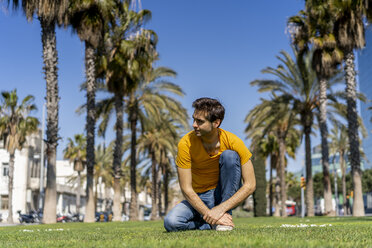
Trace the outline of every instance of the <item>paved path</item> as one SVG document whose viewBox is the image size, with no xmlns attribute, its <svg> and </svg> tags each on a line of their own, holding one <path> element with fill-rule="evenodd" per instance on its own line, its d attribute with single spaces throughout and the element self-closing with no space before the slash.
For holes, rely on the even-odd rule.
<svg viewBox="0 0 372 248">
<path fill-rule="evenodd" d="M 0 223 L 0 227 L 14 226 L 21 225 L 17 223 L 18 224 L 12 224 L 4 223 Z"/>
<path fill-rule="evenodd" d="M 41 223 L 22 223 L 24 224 L 16 223 L 12 224 L 4 223 L 0 222 L 0 227 L 16 226 L 23 225 L 23 226 L 32 225 L 38 225 Z"/>
</svg>

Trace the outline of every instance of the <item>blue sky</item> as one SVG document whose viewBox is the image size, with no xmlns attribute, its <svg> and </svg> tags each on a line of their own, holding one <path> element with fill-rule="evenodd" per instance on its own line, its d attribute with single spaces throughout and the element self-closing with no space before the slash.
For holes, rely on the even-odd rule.
<svg viewBox="0 0 372 248">
<path fill-rule="evenodd" d="M 187 95 L 180 100 L 192 115 L 191 103 L 197 98 L 205 96 L 219 99 L 226 108 L 226 115 L 221 127 L 236 134 L 249 145 L 249 141 L 245 139 L 244 129 L 246 125 L 243 121 L 249 110 L 259 103 L 259 98 L 264 96 L 248 84 L 253 80 L 266 77 L 259 72 L 267 66 L 277 66 L 278 62 L 275 57 L 282 50 L 290 51 L 289 35 L 286 31 L 286 22 L 288 17 L 297 14 L 304 4 L 302 0 L 265 0 L 257 1 L 237 0 L 233 1 L 211 0 L 156 0 L 142 0 L 142 8 L 152 10 L 152 19 L 147 26 L 155 31 L 159 38 L 158 48 L 160 59 L 156 65 L 170 67 L 178 73 L 177 78 L 171 80 L 182 87 Z M 0 91 L 17 89 L 20 98 L 32 93 L 39 110 L 33 115 L 41 118 L 46 89 L 42 68 L 41 28 L 37 18 L 30 22 L 20 13 L 6 10 L 3 4 L 0 14 L 0 29 L 2 33 L 0 40 Z M 58 147 L 57 158 L 62 160 L 62 151 L 67 143 L 67 139 L 75 134 L 84 132 L 85 116 L 77 116 L 75 109 L 86 101 L 84 92 L 79 92 L 79 86 L 84 80 L 84 44 L 69 30 L 57 29 L 57 45 L 59 60 L 60 117 L 60 135 L 62 139 Z M 296 171 L 301 168 L 303 156 L 303 146 L 297 152 L 298 159 L 289 163 L 289 171 Z M 103 141 L 97 138 L 97 143 Z"/>
</svg>

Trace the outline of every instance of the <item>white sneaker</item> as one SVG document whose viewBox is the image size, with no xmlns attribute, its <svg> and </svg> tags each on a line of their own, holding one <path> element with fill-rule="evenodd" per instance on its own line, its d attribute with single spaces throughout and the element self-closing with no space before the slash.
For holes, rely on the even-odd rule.
<svg viewBox="0 0 372 248">
<path fill-rule="evenodd" d="M 224 225 L 216 225 L 215 230 L 218 231 L 232 231 L 233 229 L 233 227 L 232 226 Z"/>
</svg>

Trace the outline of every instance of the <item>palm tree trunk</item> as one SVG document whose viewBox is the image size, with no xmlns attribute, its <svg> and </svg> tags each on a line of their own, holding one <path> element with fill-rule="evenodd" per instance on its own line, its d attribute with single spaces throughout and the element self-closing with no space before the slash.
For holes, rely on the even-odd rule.
<svg viewBox="0 0 372 248">
<path fill-rule="evenodd" d="M 276 156 L 275 163 L 276 172 L 275 189 L 275 193 L 274 200 L 273 204 L 275 208 L 274 215 L 276 217 L 280 217 L 280 207 L 279 203 L 280 195 L 280 182 L 278 168 L 279 170 L 279 161 L 278 156 Z"/>
<path fill-rule="evenodd" d="M 7 221 L 9 224 L 13 224 L 13 188 L 14 170 L 14 161 L 15 155 L 14 157 L 14 152 L 11 152 L 9 160 L 9 165 L 8 184 L 8 216 Z"/>
<path fill-rule="evenodd" d="M 114 183 L 113 187 L 114 191 L 113 208 L 113 221 L 121 221 L 121 214 L 122 210 L 121 203 L 121 193 L 120 178 L 114 178 Z"/>
<path fill-rule="evenodd" d="M 270 157 L 270 170 L 269 187 L 269 210 L 270 216 L 273 216 L 273 210 L 272 212 L 273 204 L 273 189 L 272 185 L 273 183 L 273 179 L 272 175 L 273 169 L 275 165 L 275 155 L 271 154 Z"/>
<path fill-rule="evenodd" d="M 275 208 L 274 215 L 276 217 L 280 217 L 280 207 L 279 203 L 280 195 L 280 180 L 278 174 L 278 172 L 276 176 L 275 191 L 274 204 Z"/>
<path fill-rule="evenodd" d="M 78 175 L 77 180 L 77 188 L 76 203 L 76 213 L 79 214 L 80 214 L 80 197 L 81 193 L 80 195 L 81 181 L 81 172 L 79 171 L 77 171 Z"/>
<path fill-rule="evenodd" d="M 94 189 L 95 187 L 94 194 L 94 204 L 95 208 L 94 208 L 95 210 L 93 211 L 97 212 L 97 208 L 98 196 L 98 179 L 96 179 L 94 180 L 95 184 Z"/>
<path fill-rule="evenodd" d="M 85 43 L 85 66 L 86 70 L 87 90 L 87 115 L 86 120 L 87 142 L 86 152 L 87 162 L 87 171 L 86 194 L 86 212 L 84 222 L 95 222 L 95 208 L 94 199 L 93 184 L 94 172 L 95 154 L 94 149 L 95 139 L 95 124 L 96 120 L 95 101 L 95 93 L 96 89 L 95 80 L 95 59 L 94 50 L 93 46 L 86 42 Z"/>
<path fill-rule="evenodd" d="M 151 220 L 156 220 L 157 218 L 157 206 L 156 201 L 157 193 L 157 177 L 156 162 L 155 153 L 152 151 L 150 151 L 150 154 L 152 162 L 152 172 L 151 170 L 152 176 L 152 190 L 151 194 L 152 206 L 151 216 Z"/>
<path fill-rule="evenodd" d="M 349 159 L 351 166 L 352 171 L 353 187 L 354 194 L 353 209 L 353 216 L 365 216 L 362 188 L 360 162 L 360 150 L 358 127 L 358 119 L 356 101 L 356 82 L 354 64 L 354 51 L 346 52 L 345 61 L 345 76 L 346 86 L 347 108 L 348 130 L 349 143 L 350 151 Z"/>
<path fill-rule="evenodd" d="M 168 192 L 169 176 L 169 172 L 168 167 L 167 165 L 165 170 L 164 177 L 164 214 L 167 214 L 168 210 L 168 203 L 169 199 Z"/>
<path fill-rule="evenodd" d="M 138 118 L 135 106 L 130 106 L 130 115 L 131 137 L 131 154 L 130 175 L 131 194 L 130 211 L 130 220 L 138 220 L 138 209 L 136 181 L 136 167 L 137 163 L 136 158 L 136 146 L 137 144 L 136 131 L 137 122 Z M 131 103 L 134 104 L 133 101 L 134 96 L 132 92 L 131 97 Z"/>
<path fill-rule="evenodd" d="M 123 132 L 123 97 L 119 92 L 115 94 L 115 101 L 116 119 L 117 117 L 116 124 L 116 138 L 115 142 L 113 166 L 114 176 L 114 190 L 113 213 L 113 221 L 121 221 L 121 201 L 120 203 L 121 191 L 120 181 L 121 175 L 121 164 L 122 154 Z"/>
<path fill-rule="evenodd" d="M 322 158 L 323 177 L 324 191 L 325 214 L 329 216 L 335 216 L 335 212 L 332 206 L 332 195 L 330 178 L 329 171 L 329 151 L 327 137 L 328 139 L 328 130 L 326 121 L 327 117 L 327 80 L 323 78 L 319 80 L 319 103 L 320 101 L 318 120 L 319 123 L 321 136 Z"/>
<path fill-rule="evenodd" d="M 159 217 L 163 216 L 161 215 L 162 209 L 162 198 L 161 181 L 161 170 L 159 166 L 158 171 L 158 180 L 159 178 L 158 183 L 157 189 L 158 201 L 158 217 Z"/>
<path fill-rule="evenodd" d="M 314 216 L 314 197 L 313 186 L 312 171 L 311 150 L 311 139 L 310 141 L 311 126 L 305 125 L 304 131 L 305 133 L 305 156 L 306 176 L 306 204 L 307 216 L 310 217 Z"/>
<path fill-rule="evenodd" d="M 342 178 L 342 188 L 343 202 L 343 206 L 344 214 L 345 216 L 347 212 L 346 203 L 346 169 L 344 157 L 344 152 L 340 150 L 339 155 L 340 156 L 339 160 L 341 168 Z"/>
<path fill-rule="evenodd" d="M 281 200 L 281 207 L 282 217 L 287 217 L 286 207 L 287 193 L 286 182 L 285 159 L 285 153 L 286 151 L 284 137 L 280 136 L 282 137 L 279 137 L 279 160 L 280 180 Z"/>
<path fill-rule="evenodd" d="M 43 214 L 43 222 L 47 224 L 56 223 L 56 206 L 57 202 L 56 179 L 56 150 L 58 143 L 58 117 L 59 107 L 58 84 L 58 67 L 57 69 L 58 57 L 56 45 L 55 23 L 40 17 L 39 19 L 42 31 L 42 38 L 44 70 L 47 92 L 46 91 L 47 117 L 47 128 L 46 132 L 47 138 L 46 145 L 47 143 L 47 180 L 45 192 L 45 198 Z"/>
</svg>

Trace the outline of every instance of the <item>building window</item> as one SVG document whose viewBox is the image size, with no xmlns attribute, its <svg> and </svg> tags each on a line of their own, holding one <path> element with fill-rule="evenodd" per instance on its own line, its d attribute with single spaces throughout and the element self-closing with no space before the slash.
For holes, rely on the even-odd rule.
<svg viewBox="0 0 372 248">
<path fill-rule="evenodd" d="M 31 160 L 31 178 L 39 178 L 40 176 L 40 165 L 39 160 Z"/>
<path fill-rule="evenodd" d="M 0 204 L 0 210 L 7 210 L 8 208 L 8 195 L 1 195 Z"/>
<path fill-rule="evenodd" d="M 7 177 L 9 174 L 9 164 L 5 162 L 3 162 L 2 165 L 1 173 L 3 174 L 0 174 L 4 177 Z"/>
</svg>

